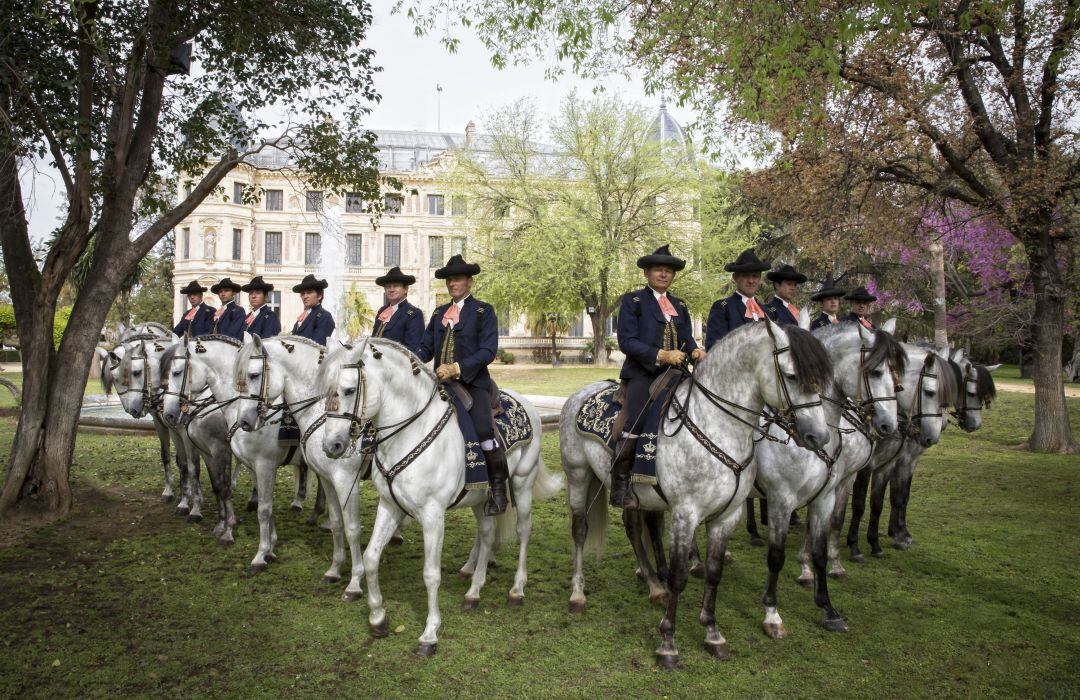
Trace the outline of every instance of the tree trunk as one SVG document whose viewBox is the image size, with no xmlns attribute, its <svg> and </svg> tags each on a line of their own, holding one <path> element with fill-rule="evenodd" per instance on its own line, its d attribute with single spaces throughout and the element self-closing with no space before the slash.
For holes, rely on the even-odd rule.
<svg viewBox="0 0 1080 700">
<path fill-rule="evenodd" d="M 604 329 L 607 318 L 602 309 L 598 308 L 595 312 L 589 315 L 592 327 L 593 343 L 594 349 L 593 363 L 599 366 L 603 366 L 607 364 L 609 360 L 606 345 L 606 334 Z"/>
<path fill-rule="evenodd" d="M 1028 446 L 1031 451 L 1065 453 L 1075 451 L 1076 447 L 1071 429 L 1064 392 L 1062 352 L 1068 291 L 1066 272 L 1072 268 L 1071 252 L 1068 240 L 1059 241 L 1053 238 L 1049 214 L 1038 230 L 1024 231 L 1027 235 L 1018 239 L 1026 242 L 1035 295 L 1032 331 L 1033 378 L 1035 389 L 1035 422 Z"/>
<path fill-rule="evenodd" d="M 931 275 L 934 287 L 933 309 L 934 313 L 934 346 L 940 350 L 947 351 L 949 346 L 947 328 L 946 305 L 946 294 L 943 246 L 938 242 L 930 243 L 929 250 L 931 257 Z"/>
</svg>

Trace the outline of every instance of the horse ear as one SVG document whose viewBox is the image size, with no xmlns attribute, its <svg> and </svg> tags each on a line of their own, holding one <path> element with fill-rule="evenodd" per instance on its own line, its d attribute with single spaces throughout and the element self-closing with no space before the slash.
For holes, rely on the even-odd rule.
<svg viewBox="0 0 1080 700">
<path fill-rule="evenodd" d="M 253 336 L 250 332 L 245 331 L 243 335 L 242 341 L 244 345 L 250 344 L 252 342 Z"/>
<path fill-rule="evenodd" d="M 116 329 L 118 336 L 118 338 L 122 338 L 127 331 L 123 323 L 116 323 Z"/>
<path fill-rule="evenodd" d="M 801 309 L 798 321 L 798 326 L 804 330 L 810 331 L 811 319 L 809 309 L 804 307 L 805 308 Z"/>
<path fill-rule="evenodd" d="M 251 341 L 253 344 L 255 349 L 258 353 L 262 354 L 263 350 L 263 344 L 262 340 L 259 335 L 256 334 L 251 336 Z"/>
<path fill-rule="evenodd" d="M 873 345 L 875 338 L 873 332 L 869 329 L 868 329 L 860 323 L 855 324 L 860 334 L 861 339 L 865 345 Z"/>
<path fill-rule="evenodd" d="M 98 361 L 102 361 L 109 356 L 109 352 L 104 348 L 97 346 L 95 349 L 95 355 Z"/>
<path fill-rule="evenodd" d="M 894 336 L 897 323 L 897 319 L 894 317 L 890 317 L 881 325 L 881 330 L 889 334 Z"/>
<path fill-rule="evenodd" d="M 960 363 L 964 359 L 965 355 L 965 350 L 962 348 L 956 348 L 951 354 L 950 358 L 953 362 Z"/>
<path fill-rule="evenodd" d="M 935 352 L 927 352 L 924 358 L 924 367 L 928 369 L 934 366 L 935 360 L 938 356 Z"/>
<path fill-rule="evenodd" d="M 343 343 L 335 337 L 331 337 L 327 339 L 327 347 L 328 351 L 333 351 L 345 347 L 345 344 Z"/>
<path fill-rule="evenodd" d="M 994 372 L 1002 366 L 1002 364 L 998 363 L 999 364 L 987 365 L 983 367 L 990 373 Z"/>
<path fill-rule="evenodd" d="M 949 352 L 947 347 L 943 348 L 936 345 L 933 350 L 933 354 L 935 354 L 944 360 L 949 360 Z"/>
<path fill-rule="evenodd" d="M 133 355 L 134 358 L 143 358 L 147 357 L 147 352 L 146 345 L 145 341 L 140 341 L 138 345 L 135 350 L 137 351 Z"/>
</svg>

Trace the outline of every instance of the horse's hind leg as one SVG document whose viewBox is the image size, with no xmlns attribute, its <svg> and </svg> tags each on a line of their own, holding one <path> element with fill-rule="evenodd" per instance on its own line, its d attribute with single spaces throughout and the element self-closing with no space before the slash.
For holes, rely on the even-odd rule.
<svg viewBox="0 0 1080 700">
<path fill-rule="evenodd" d="M 914 459 L 898 460 L 890 481 L 890 503 L 891 507 L 889 533 L 893 538 L 896 549 L 906 550 L 914 543 L 906 524 L 906 512 L 910 497 L 911 486 L 916 463 Z"/>
<path fill-rule="evenodd" d="M 329 526 L 332 534 L 333 552 L 330 568 L 323 574 L 322 580 L 327 583 L 338 583 L 342 577 L 340 571 L 345 559 L 345 545 L 344 522 L 340 504 L 335 493 L 331 492 L 328 505 Z"/>
<path fill-rule="evenodd" d="M 835 493 L 824 492 L 808 508 L 808 531 L 807 536 L 811 541 L 811 553 L 814 570 L 814 600 L 817 606 L 823 610 L 824 616 L 823 625 L 828 631 L 845 632 L 849 630 L 842 617 L 832 606 L 829 596 L 826 569 L 828 562 L 828 538 L 835 501 Z"/>
<path fill-rule="evenodd" d="M 361 579 L 364 575 L 363 560 L 363 549 L 360 542 L 361 528 L 359 479 L 354 471 L 338 470 L 333 476 L 332 481 L 333 491 L 340 503 L 345 540 L 350 552 L 351 569 L 349 582 L 342 596 L 343 600 L 350 602 L 359 599 L 362 594 Z"/>
<path fill-rule="evenodd" d="M 674 640 L 678 601 L 687 584 L 688 576 L 688 558 L 690 546 L 697 524 L 696 519 L 689 512 L 673 511 L 671 516 L 670 533 L 670 571 L 668 579 L 669 592 L 666 610 L 659 627 L 661 635 L 661 644 L 655 653 L 658 664 L 667 671 L 677 668 L 678 652 Z M 703 624 L 710 625 L 704 620 L 706 607 L 703 607 L 702 614 Z M 722 562 L 723 548 L 721 544 L 720 557 Z M 713 582 L 719 582 L 718 573 Z M 722 647 L 726 650 L 721 642 L 717 649 Z M 706 606 L 712 605 L 706 599 Z"/>
<path fill-rule="evenodd" d="M 768 572 L 767 587 L 762 600 L 765 610 L 765 618 L 762 626 L 766 635 L 774 639 L 785 638 L 787 633 L 777 609 L 777 599 L 776 592 L 777 582 L 785 562 L 785 547 L 791 509 L 789 505 L 774 497 L 769 503 L 769 541 L 767 555 Z"/>
<path fill-rule="evenodd" d="M 646 515 L 635 509 L 624 509 L 622 516 L 625 531 L 634 551 L 642 578 L 649 587 L 649 598 L 652 603 L 662 605 L 666 604 L 667 592 L 655 573 L 644 540 Z"/>
<path fill-rule="evenodd" d="M 423 529 L 425 557 L 423 576 L 428 596 L 428 612 L 425 629 L 419 638 L 413 654 L 426 657 L 433 656 L 437 648 L 437 635 L 441 622 L 438 596 L 441 579 L 441 558 L 444 536 L 445 512 L 440 508 L 431 503 L 428 509 L 418 513 L 420 523 Z M 476 586 L 476 579 L 482 575 L 483 568 L 479 566 L 472 583 Z M 480 559 L 484 559 L 483 551 Z"/>
<path fill-rule="evenodd" d="M 257 491 L 260 495 L 257 505 L 257 511 L 259 527 L 259 548 L 249 567 L 249 572 L 253 574 L 263 571 L 267 568 L 267 562 L 276 559 L 273 550 L 273 485 L 276 474 L 276 464 L 266 464 L 266 459 L 255 462 L 254 473 Z"/>
<path fill-rule="evenodd" d="M 666 580 L 669 570 L 663 536 L 664 522 L 664 513 L 659 511 L 654 512 L 646 511 L 642 513 L 646 529 L 645 533 L 648 537 L 652 548 L 657 578 L 661 581 Z M 700 560 L 695 541 L 691 556 L 691 575 L 702 576 L 704 570 Z M 701 573 L 695 573 L 695 567 L 701 567 Z"/>
<path fill-rule="evenodd" d="M 760 536 L 758 531 L 753 498 L 747 498 L 745 502 L 746 504 L 746 523 L 747 531 L 750 536 L 750 542 L 752 546 L 764 546 L 765 542 Z"/>
<path fill-rule="evenodd" d="M 191 510 L 188 516 L 188 522 L 199 522 L 203 519 L 202 508 L 204 499 L 201 489 L 201 455 L 192 443 L 188 452 L 191 455 L 189 472 L 192 494 L 192 498 L 190 502 Z"/>
<path fill-rule="evenodd" d="M 155 431 L 159 440 L 160 450 L 160 456 L 163 469 L 165 486 L 160 499 L 167 504 L 174 500 L 173 483 L 170 455 L 170 437 L 168 429 L 155 414 L 154 421 Z"/>
<path fill-rule="evenodd" d="M 737 525 L 739 515 L 738 511 L 726 521 L 718 517 L 706 525 L 707 539 L 705 569 L 705 588 L 701 610 L 699 614 L 699 621 L 705 628 L 704 648 L 717 660 L 727 659 L 730 655 L 725 639 L 718 629 L 715 618 L 715 606 L 717 589 L 722 577 L 728 535 Z M 673 546 L 672 557 L 672 567 L 678 566 Z"/>
<path fill-rule="evenodd" d="M 296 480 L 296 489 L 295 496 L 290 505 L 290 510 L 297 512 L 302 511 L 303 503 L 306 498 L 308 475 L 309 470 L 307 464 L 302 459 L 296 464 L 294 464 L 294 473 Z"/>
<path fill-rule="evenodd" d="M 827 549 L 829 564 L 829 576 L 835 579 L 845 579 L 848 575 L 840 560 L 840 535 L 843 529 L 847 508 L 847 503 L 855 475 L 852 475 L 843 480 L 834 493 L 834 503 L 829 522 L 827 545 Z"/>
<path fill-rule="evenodd" d="M 516 530 L 519 542 L 519 548 L 518 565 L 513 586 L 508 594 L 508 604 L 513 605 L 521 605 L 524 601 L 524 590 L 527 583 L 528 574 L 527 567 L 527 553 L 532 531 L 532 511 L 533 499 L 531 479 L 522 479 L 514 485 L 516 497 Z"/>
<path fill-rule="evenodd" d="M 859 563 L 866 563 L 865 558 L 862 554 L 858 545 L 858 537 L 861 520 L 865 510 L 867 490 L 873 473 L 870 467 L 865 467 L 857 473 L 851 493 L 852 519 L 847 533 L 846 544 L 850 551 L 850 560 Z"/>
<path fill-rule="evenodd" d="M 387 504 L 380 499 L 378 505 L 370 540 L 363 554 L 364 568 L 368 586 L 369 624 L 372 635 L 377 638 L 386 637 L 389 633 L 389 622 L 385 608 L 378 577 L 381 555 L 387 543 L 405 514 L 395 507 Z"/>
<path fill-rule="evenodd" d="M 208 465 L 218 504 L 219 518 L 213 532 L 219 539 L 219 543 L 223 545 L 230 545 L 234 543 L 233 529 L 236 520 L 232 505 L 232 471 L 233 457 L 230 449 L 227 444 L 221 443 L 212 458 L 213 467 Z"/>
<path fill-rule="evenodd" d="M 484 511 L 484 503 L 472 507 L 477 524 L 477 535 L 476 539 L 477 555 L 469 589 L 466 593 L 462 606 L 462 610 L 474 610 L 478 605 L 482 588 L 486 582 L 486 576 L 489 558 L 493 547 L 496 525 L 496 518 L 485 516 Z M 425 553 L 427 553 L 427 531 L 425 527 Z M 427 579 L 426 564 L 425 566 L 425 580 Z"/>
<path fill-rule="evenodd" d="M 312 512 L 305 524 L 313 526 L 317 524 L 318 519 L 326 510 L 326 493 L 320 477 L 316 473 L 316 497 Z"/>
<path fill-rule="evenodd" d="M 194 496 L 192 488 L 192 476 L 193 470 L 191 462 L 193 453 L 189 443 L 177 433 L 176 438 L 176 459 L 180 480 L 180 499 L 177 503 L 174 513 L 179 516 L 186 516 L 190 513 L 191 505 Z"/>
</svg>

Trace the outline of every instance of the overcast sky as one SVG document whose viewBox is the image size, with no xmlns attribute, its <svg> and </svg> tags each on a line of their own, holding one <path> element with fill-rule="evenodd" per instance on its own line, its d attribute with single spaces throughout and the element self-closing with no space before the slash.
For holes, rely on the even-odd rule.
<svg viewBox="0 0 1080 700">
<path fill-rule="evenodd" d="M 371 47 L 376 51 L 376 63 L 384 69 L 376 77 L 376 88 L 382 97 L 367 120 L 369 128 L 435 131 L 441 125 L 443 131 L 462 132 L 471 119 L 482 129 L 482 115 L 524 96 L 532 96 L 541 110 L 552 113 L 564 96 L 574 89 L 583 97 L 592 93 L 595 83 L 566 76 L 555 82 L 545 79 L 545 65 L 510 67 L 500 71 L 491 66 L 489 54 L 472 34 L 461 32 L 459 51 L 450 55 L 440 43 L 437 36 L 415 37 L 410 20 L 402 16 L 390 16 L 388 2 L 377 2 L 374 24 L 369 35 Z M 28 167 L 23 182 L 30 219 L 30 232 L 34 240 L 41 239 L 56 226 L 64 195 L 62 184 L 56 174 L 46 169 L 33 178 Z M 655 109 L 659 108 L 660 98 L 646 96 L 640 80 L 604 79 L 604 87 L 611 93 Z M 692 114 L 668 104 L 668 110 L 684 127 L 693 121 Z M 438 85 L 442 85 L 440 118 Z"/>
</svg>

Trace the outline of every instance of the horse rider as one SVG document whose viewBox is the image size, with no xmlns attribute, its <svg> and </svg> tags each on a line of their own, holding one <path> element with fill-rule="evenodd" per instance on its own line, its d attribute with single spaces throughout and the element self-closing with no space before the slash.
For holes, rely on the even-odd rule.
<svg viewBox="0 0 1080 700">
<path fill-rule="evenodd" d="M 791 264 L 784 264 L 767 273 L 766 277 L 774 286 L 774 295 L 766 304 L 766 308 L 770 310 L 772 319 L 781 325 L 798 325 L 800 310 L 793 302 L 797 293 L 799 285 L 807 281 L 807 277 L 799 272 Z"/>
<path fill-rule="evenodd" d="M 193 280 L 185 287 L 181 289 L 180 293 L 186 295 L 190 306 L 188 310 L 174 328 L 173 333 L 178 336 L 183 336 L 185 332 L 189 333 L 192 337 L 211 334 L 214 327 L 214 308 L 203 302 L 203 293 L 209 290 L 201 286 L 197 281 Z"/>
<path fill-rule="evenodd" d="M 811 300 L 819 303 L 821 311 L 811 322 L 811 330 L 834 324 L 839 324 L 841 320 L 838 315 L 840 304 L 840 299 L 847 293 L 844 289 L 833 286 L 832 282 L 827 280 L 818 291 L 811 295 Z"/>
<path fill-rule="evenodd" d="M 473 279 L 482 270 L 478 264 L 466 262 L 460 254 L 454 254 L 444 266 L 436 270 L 435 278 L 444 280 L 452 301 L 437 307 L 430 318 L 417 354 L 423 363 L 434 360 L 435 371 L 442 382 L 458 381 L 473 399 L 469 412 L 488 467 L 490 490 L 484 513 L 490 516 L 503 513 L 508 505 L 506 482 L 509 478 L 505 447 L 497 443 L 491 407 L 490 391 L 492 383 L 487 366 L 494 361 L 498 348 L 498 323 L 493 306 L 470 295 Z"/>
<path fill-rule="evenodd" d="M 294 293 L 299 293 L 305 309 L 298 317 L 290 334 L 307 338 L 325 346 L 329 337 L 335 329 L 335 322 L 330 312 L 323 308 L 321 304 L 328 284 L 326 280 L 317 280 L 313 274 L 308 274 L 301 282 L 292 288 Z"/>
<path fill-rule="evenodd" d="M 423 312 L 407 300 L 408 288 L 416 282 L 415 276 L 403 274 L 398 266 L 394 266 L 384 275 L 375 279 L 376 285 L 383 287 L 386 300 L 386 304 L 379 309 L 372 332 L 372 337 L 382 337 L 399 342 L 415 354 L 419 354 L 425 328 Z"/>
<path fill-rule="evenodd" d="M 241 289 L 248 294 L 251 310 L 245 320 L 245 331 L 264 339 L 279 335 L 281 331 L 280 321 L 276 313 L 267 303 L 269 293 L 274 290 L 274 285 L 264 281 L 262 276 L 256 276 Z"/>
<path fill-rule="evenodd" d="M 706 354 L 695 342 L 690 315 L 686 304 L 667 292 L 677 273 L 685 267 L 685 261 L 671 254 L 667 244 L 650 254 L 639 258 L 636 265 L 643 270 L 647 286 L 622 295 L 617 327 L 618 346 L 625 355 L 619 378 L 626 383 L 625 399 L 621 410 L 625 416 L 623 427 L 615 446 L 611 475 L 611 506 L 633 509 L 635 502 L 631 489 L 631 473 L 635 458 L 636 442 L 642 428 L 651 385 L 667 368 L 680 366 L 689 358 L 697 362 Z"/>
<path fill-rule="evenodd" d="M 245 327 L 245 321 L 247 314 L 244 309 L 236 303 L 236 296 L 242 289 L 241 285 L 231 281 L 227 276 L 210 288 L 211 293 L 217 294 L 223 305 L 214 314 L 214 333 L 224 335 L 242 340 Z"/>
<path fill-rule="evenodd" d="M 868 329 L 874 329 L 873 323 L 867 318 L 871 312 L 872 303 L 877 300 L 877 297 L 869 293 L 865 286 L 859 286 L 844 297 L 849 303 L 850 313 L 841 320 L 857 321 Z"/>
<path fill-rule="evenodd" d="M 761 273 L 770 269 L 770 263 L 759 260 L 753 249 L 747 249 L 741 253 L 734 262 L 725 265 L 725 271 L 731 272 L 736 289 L 729 297 L 716 301 L 713 305 L 708 316 L 705 334 L 705 345 L 706 351 L 733 330 L 747 323 L 762 321 L 766 318 L 766 313 L 755 297 L 761 282 Z"/>
</svg>

